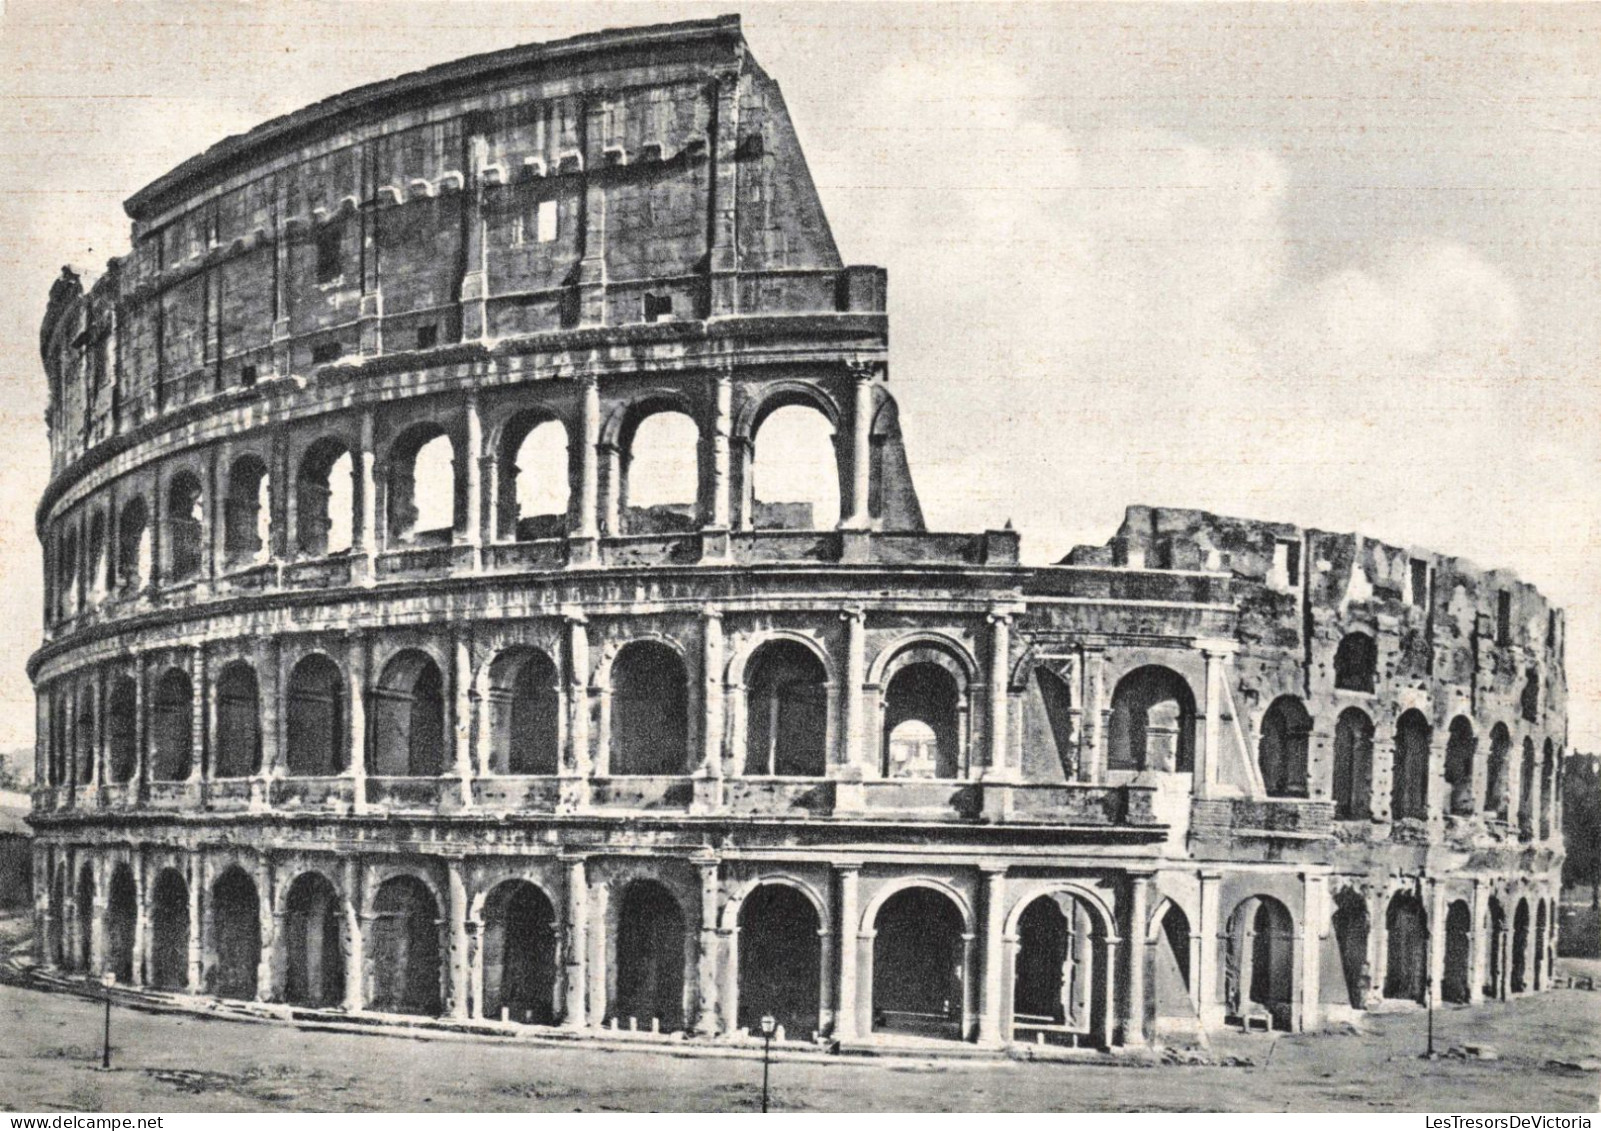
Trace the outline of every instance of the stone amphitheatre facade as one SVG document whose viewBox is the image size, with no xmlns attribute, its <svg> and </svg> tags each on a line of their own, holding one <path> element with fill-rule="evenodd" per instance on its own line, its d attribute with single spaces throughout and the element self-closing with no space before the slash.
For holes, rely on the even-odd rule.
<svg viewBox="0 0 1601 1131">
<path fill-rule="evenodd" d="M 1501 999 L 1549 984 L 1560 849 L 1557 774 L 1565 739 L 1562 615 L 1526 583 L 1437 553 L 1281 524 L 1135 506 L 1109 543 L 1026 568 L 1013 531 L 927 531 L 889 392 L 884 271 L 842 264 L 779 90 L 730 18 L 600 34 L 475 57 L 345 93 L 221 142 L 130 197 L 132 248 L 87 289 L 64 270 L 41 327 L 53 475 L 36 515 L 46 563 L 45 641 L 30 662 L 38 700 L 37 958 L 60 977 L 110 974 L 139 993 L 212 996 L 308 1017 L 439 1018 L 434 1024 L 734 1039 L 770 1013 L 790 1040 L 1142 1045 L 1232 1025 L 1301 1030 L 1390 1002 Z M 816 459 L 837 470 L 838 516 L 758 494 L 765 425 L 778 412 L 821 419 Z M 686 427 L 696 472 L 676 503 L 643 505 L 641 446 L 665 416 Z"/>
</svg>

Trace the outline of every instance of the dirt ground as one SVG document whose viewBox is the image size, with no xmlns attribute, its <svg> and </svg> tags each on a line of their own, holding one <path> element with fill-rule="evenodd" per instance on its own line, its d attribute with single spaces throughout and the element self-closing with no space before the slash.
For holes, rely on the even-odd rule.
<svg viewBox="0 0 1601 1131">
<path fill-rule="evenodd" d="M 0 1110 L 40 1112 L 750 1110 L 759 1105 L 760 1062 L 595 1047 L 313 1032 L 289 1025 L 142 1013 L 120 1007 L 113 1015 L 114 1068 L 100 1070 L 101 1006 L 78 997 L 3 984 L 0 988 Z M 1252 1067 L 1106 1066 L 1062 1063 L 838 1060 L 820 1064 L 776 1059 L 772 1069 L 775 1110 L 871 1111 L 1283 1111 L 1596 1112 L 1601 1084 L 1601 992 L 1561 990 L 1508 1004 L 1443 1010 L 1436 1016 L 1438 1048 L 1468 1043 L 1493 1045 L 1501 1060 L 1421 1059 L 1425 1020 L 1421 1013 L 1372 1016 L 1368 1032 L 1274 1037 L 1233 1035 L 1214 1045 L 1211 1055 L 1250 1058 Z"/>
</svg>

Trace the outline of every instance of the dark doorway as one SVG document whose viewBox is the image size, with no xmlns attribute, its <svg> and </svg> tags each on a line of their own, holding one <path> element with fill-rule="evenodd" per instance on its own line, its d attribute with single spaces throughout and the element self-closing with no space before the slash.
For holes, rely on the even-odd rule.
<svg viewBox="0 0 1601 1131">
<path fill-rule="evenodd" d="M 1529 920 L 1529 910 L 1527 900 L 1520 899 L 1515 909 L 1513 921 L 1512 953 L 1510 964 L 1510 991 L 1518 994 L 1527 990 L 1527 963 Z"/>
<path fill-rule="evenodd" d="M 339 1005 L 344 999 L 345 981 L 343 945 L 342 902 L 329 880 L 319 873 L 307 872 L 296 878 L 290 889 L 287 900 L 285 995 L 290 1003 L 316 1008 Z"/>
<path fill-rule="evenodd" d="M 166 869 L 159 875 L 153 891 L 151 918 L 150 984 L 156 989 L 170 991 L 184 991 L 188 984 L 188 959 L 190 928 L 189 896 L 187 884 L 181 875 L 173 869 Z"/>
<path fill-rule="evenodd" d="M 1036 897 L 1022 912 L 1017 926 L 1018 946 L 1014 974 L 1012 1037 L 1058 1043 L 1106 1045 L 1104 1006 L 1106 969 L 1103 932 L 1096 916 L 1083 901 L 1065 892 Z"/>
<path fill-rule="evenodd" d="M 372 948 L 373 990 L 371 1008 L 381 1012 L 435 1016 L 441 1011 L 440 925 L 438 904 L 428 886 L 413 876 L 397 876 L 382 883 L 375 897 Z"/>
<path fill-rule="evenodd" d="M 820 921 L 811 901 L 794 888 L 779 883 L 758 886 L 745 899 L 739 915 L 739 994 L 738 1027 L 758 1033 L 761 1017 L 771 1014 L 789 1038 L 807 1040 L 818 1030 L 821 956 Z"/>
<path fill-rule="evenodd" d="M 240 868 L 231 866 L 212 887 L 212 928 L 216 959 L 208 980 L 210 992 L 222 998 L 253 1000 L 257 994 L 257 979 L 260 956 L 260 909 L 256 885 Z"/>
<path fill-rule="evenodd" d="M 876 936 L 873 941 L 873 1029 L 960 1040 L 963 1011 L 963 917 L 949 897 L 928 888 L 914 887 L 893 894 L 879 909 L 875 923 Z"/>
<path fill-rule="evenodd" d="M 1368 980 L 1367 955 L 1370 929 L 1365 902 L 1359 893 L 1346 889 L 1336 895 L 1336 909 L 1332 920 L 1348 1001 L 1353 1008 L 1362 1009 L 1366 1007 Z"/>
<path fill-rule="evenodd" d="M 131 984 L 134 980 L 134 944 L 138 912 L 137 888 L 131 866 L 120 863 L 113 872 L 109 893 L 105 939 L 107 950 L 105 967 L 120 983 Z"/>
<path fill-rule="evenodd" d="M 746 726 L 747 732 L 746 775 L 821 776 L 825 773 L 826 709 L 826 679 L 823 665 L 808 647 L 793 641 L 778 641 L 762 646 L 751 661 L 748 679 Z"/>
<path fill-rule="evenodd" d="M 1428 970 L 1428 929 L 1424 910 L 1416 897 L 1406 893 L 1399 893 L 1391 900 L 1386 916 L 1386 942 L 1387 958 L 1384 994 L 1385 998 L 1424 1002 Z"/>
<path fill-rule="evenodd" d="M 648 1028 L 654 1019 L 663 1033 L 684 1029 L 685 937 L 683 914 L 676 900 L 662 884 L 641 879 L 628 885 L 619 908 L 617 932 L 617 971 L 614 1016 L 619 1022 Z"/>
<path fill-rule="evenodd" d="M 550 901 L 536 885 L 525 881 L 508 881 L 498 886 L 486 900 L 484 914 L 484 970 L 482 1015 L 487 1019 L 542 1025 L 554 1024 L 557 1017 L 558 972 L 555 915 Z"/>
<path fill-rule="evenodd" d="M 625 646 L 615 660 L 612 671 L 612 698 L 609 772 L 613 775 L 668 775 L 684 773 L 688 757 L 688 680 L 683 661 L 672 648 L 654 641 L 638 641 Z"/>
<path fill-rule="evenodd" d="M 1447 914 L 1444 965 L 1441 988 L 1442 997 L 1447 1002 L 1465 1004 L 1470 1000 L 1471 975 L 1470 962 L 1472 930 L 1472 916 L 1467 904 L 1461 900 L 1451 904 Z"/>
</svg>

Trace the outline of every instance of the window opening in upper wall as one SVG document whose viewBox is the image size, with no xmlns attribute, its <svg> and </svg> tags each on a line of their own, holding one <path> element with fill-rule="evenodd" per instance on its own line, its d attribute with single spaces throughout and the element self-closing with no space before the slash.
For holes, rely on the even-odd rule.
<svg viewBox="0 0 1601 1131">
<path fill-rule="evenodd" d="M 340 221 L 326 225 L 318 232 L 316 238 L 316 281 L 320 284 L 332 283 L 343 275 L 343 225 Z"/>
</svg>

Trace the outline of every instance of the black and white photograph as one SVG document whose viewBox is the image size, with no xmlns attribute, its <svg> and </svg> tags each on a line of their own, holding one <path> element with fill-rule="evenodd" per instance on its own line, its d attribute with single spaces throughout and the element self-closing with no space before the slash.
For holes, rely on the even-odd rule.
<svg viewBox="0 0 1601 1131">
<path fill-rule="evenodd" d="M 1359 1113 L 1398 1128 L 1589 1129 L 1601 1096 L 1601 9 L 1586 3 L 346 0 L 0 0 L 0 890 L 0 1131 L 214 1131 L 219 1116 L 540 1113 L 1096 1113 L 1091 1127 L 1236 1112 Z"/>
</svg>

